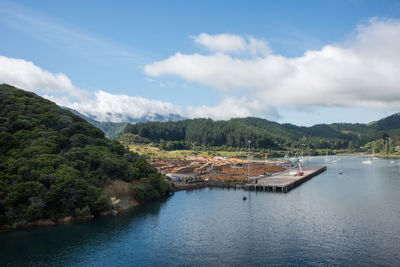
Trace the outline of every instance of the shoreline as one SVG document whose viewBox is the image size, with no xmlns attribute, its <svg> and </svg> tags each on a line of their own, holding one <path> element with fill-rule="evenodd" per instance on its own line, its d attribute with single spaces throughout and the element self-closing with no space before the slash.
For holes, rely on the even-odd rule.
<svg viewBox="0 0 400 267">
<path fill-rule="evenodd" d="M 77 222 L 83 222 L 91 220 L 95 218 L 94 214 L 89 216 L 80 216 L 82 217 L 67 216 L 63 218 L 61 218 L 55 221 L 50 219 L 42 219 L 37 221 L 31 222 L 21 225 L 14 224 L 12 225 L 7 224 L 5 225 L 0 225 L 0 232 L 12 231 L 17 230 L 32 229 L 60 225 L 72 223 Z M 104 215 L 99 215 L 102 216 L 107 216 L 110 214 L 102 214 Z M 111 216 L 111 212 L 106 212 L 110 213 Z"/>
<path fill-rule="evenodd" d="M 43 219 L 36 221 L 27 223 L 23 225 L 16 225 L 18 224 L 10 225 L 8 224 L 4 225 L 0 225 L 0 232 L 5 232 L 19 230 L 23 230 L 39 228 L 48 227 L 67 224 L 74 223 L 84 222 L 88 221 L 104 216 L 118 216 L 119 213 L 141 205 L 143 205 L 135 201 L 123 206 L 120 210 L 112 212 L 113 210 L 106 211 L 96 216 L 92 215 L 88 216 L 82 216 L 78 217 L 72 216 L 68 216 L 55 220 L 47 219 Z M 173 187 L 173 193 L 186 190 L 199 189 L 209 187 L 232 188 L 243 188 L 243 185 L 236 183 L 221 181 L 212 181 L 208 183 L 196 184 L 179 184 L 177 187 L 176 184 L 172 182 L 171 183 Z"/>
<path fill-rule="evenodd" d="M 335 155 L 340 156 L 365 156 L 376 157 L 384 159 L 399 159 L 400 157 L 400 155 L 392 155 L 374 154 L 370 154 L 362 152 L 356 152 L 352 153 L 339 153 Z"/>
<path fill-rule="evenodd" d="M 0 225 L 0 232 L 19 230 L 30 229 L 53 226 L 66 224 L 78 222 L 83 222 L 95 219 L 102 216 L 108 216 L 112 215 L 117 216 L 121 212 L 129 209 L 135 207 L 143 205 L 134 200 L 131 196 L 127 196 L 127 192 L 118 192 L 121 194 L 117 194 L 125 204 L 121 206 L 119 210 L 109 209 L 111 210 L 103 212 L 96 216 L 92 215 L 88 216 L 82 216 L 78 217 L 72 216 L 68 216 L 55 220 L 47 219 L 43 219 L 33 222 L 27 223 L 23 225 L 19 225 L 15 224 L 11 225 Z M 213 180 L 213 181 L 198 183 L 185 183 L 169 182 L 172 186 L 172 193 L 186 190 L 199 189 L 210 187 L 224 188 L 231 189 L 242 189 L 246 190 L 244 181 L 231 181 Z M 372 154 L 358 153 L 347 153 L 345 154 L 339 154 L 345 156 L 368 156 Z M 381 155 L 374 155 L 374 156 L 385 159 L 399 159 L 400 155 L 392 155 L 389 157 Z"/>
</svg>

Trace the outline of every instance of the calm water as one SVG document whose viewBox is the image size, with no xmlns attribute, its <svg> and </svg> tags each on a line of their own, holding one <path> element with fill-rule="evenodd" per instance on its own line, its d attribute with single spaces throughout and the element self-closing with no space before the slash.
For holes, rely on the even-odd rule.
<svg viewBox="0 0 400 267">
<path fill-rule="evenodd" d="M 153 266 L 234 265 L 238 266 L 273 265 L 400 265 L 400 169 L 399 162 L 392 163 L 388 160 L 378 160 L 372 165 L 363 165 L 361 157 L 341 157 L 337 163 L 327 163 L 328 170 L 286 194 L 279 193 L 247 192 L 240 190 L 206 189 L 177 193 L 166 201 L 150 204 L 125 212 L 119 216 L 102 218 L 88 222 L 39 229 L 0 233 L 0 266 L 21 266 L 26 265 L 47 266 Z M 312 159 L 304 164 L 325 164 L 324 157 Z M 241 201 L 244 193 L 249 197 L 246 201 Z M 338 170 L 343 170 L 344 175 L 338 175 Z"/>
</svg>

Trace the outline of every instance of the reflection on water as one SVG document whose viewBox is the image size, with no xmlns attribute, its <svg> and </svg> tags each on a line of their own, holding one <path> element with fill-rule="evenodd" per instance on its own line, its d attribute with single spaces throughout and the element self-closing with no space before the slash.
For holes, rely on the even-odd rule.
<svg viewBox="0 0 400 267">
<path fill-rule="evenodd" d="M 362 164 L 363 157 L 337 157 L 337 162 L 326 161 L 325 157 L 309 158 L 305 165 L 328 165 L 328 170 L 286 194 L 267 192 L 244 192 L 240 190 L 212 188 L 178 192 L 167 200 L 138 207 L 114 217 L 106 217 L 88 222 L 39 229 L 0 233 L 0 266 L 19 266 L 23 264 L 42 265 L 116 266 L 148 265 L 156 266 L 175 265 L 258 265 L 262 264 L 293 265 L 311 264 L 316 265 L 397 265 L 400 261 L 400 167 L 397 161 L 393 163 L 389 160 L 377 160 L 367 166 Z M 243 202 L 242 195 L 247 194 L 248 199 Z M 341 169 L 343 174 L 338 174 Z"/>
</svg>

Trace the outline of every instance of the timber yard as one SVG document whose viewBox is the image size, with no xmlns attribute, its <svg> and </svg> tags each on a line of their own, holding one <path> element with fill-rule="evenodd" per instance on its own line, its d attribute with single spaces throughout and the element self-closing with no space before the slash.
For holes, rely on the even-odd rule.
<svg viewBox="0 0 400 267">
<path fill-rule="evenodd" d="M 203 156 L 189 156 L 183 159 L 179 159 L 157 160 L 151 159 L 149 163 L 170 179 L 173 186 L 178 190 L 208 186 L 217 186 L 238 188 L 238 187 L 250 190 L 277 192 L 287 193 L 287 192 L 326 170 L 327 166 L 303 166 L 298 158 L 291 160 L 268 161 L 264 160 L 247 160 L 236 158 L 231 158 Z"/>
</svg>

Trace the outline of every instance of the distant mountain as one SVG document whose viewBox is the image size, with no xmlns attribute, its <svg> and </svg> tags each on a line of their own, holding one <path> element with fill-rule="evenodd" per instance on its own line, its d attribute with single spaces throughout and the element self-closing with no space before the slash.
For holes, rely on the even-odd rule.
<svg viewBox="0 0 400 267">
<path fill-rule="evenodd" d="M 147 138 L 154 142 L 164 142 L 166 141 L 177 142 L 176 145 L 182 147 L 182 142 L 189 146 L 193 143 L 204 146 L 210 146 L 239 148 L 243 146 L 247 146 L 247 140 L 252 140 L 252 146 L 256 148 L 268 149 L 289 150 L 299 147 L 310 149 L 335 149 L 358 148 L 376 139 L 384 139 L 388 137 L 398 138 L 400 130 L 400 115 L 398 113 L 370 124 L 347 123 L 320 124 L 309 127 L 301 127 L 291 124 L 282 124 L 264 119 L 251 117 L 245 118 L 236 118 L 225 121 L 214 121 L 210 119 L 200 119 L 184 120 L 173 122 L 151 122 L 131 124 L 127 125 L 124 132 L 138 135 L 142 137 Z M 170 143 L 168 147 L 173 147 Z"/>
<path fill-rule="evenodd" d="M 100 122 L 96 120 L 91 117 L 86 116 L 73 109 L 65 107 L 62 108 L 64 108 L 79 116 L 84 119 L 91 124 L 100 129 L 104 132 L 105 136 L 111 139 L 115 139 L 116 138 L 121 134 L 128 123 L 129 122 Z"/>
<path fill-rule="evenodd" d="M 115 139 L 121 134 L 128 123 L 133 123 L 153 121 L 174 121 L 183 120 L 184 118 L 179 115 L 175 114 L 163 115 L 157 114 L 153 115 L 149 115 L 139 118 L 129 118 L 124 122 L 101 122 L 95 119 L 96 117 L 92 115 L 86 116 L 75 110 L 67 107 L 63 107 L 68 110 L 69 110 L 87 121 L 104 132 L 107 137 L 111 139 Z"/>
</svg>

